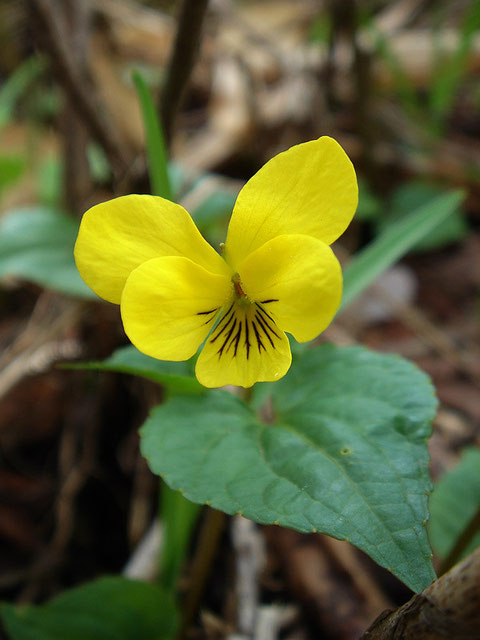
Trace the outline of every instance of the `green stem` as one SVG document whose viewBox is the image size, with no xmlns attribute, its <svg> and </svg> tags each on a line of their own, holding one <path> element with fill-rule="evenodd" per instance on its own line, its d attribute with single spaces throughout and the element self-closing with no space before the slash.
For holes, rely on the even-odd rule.
<svg viewBox="0 0 480 640">
<path fill-rule="evenodd" d="M 186 633 L 197 611 L 205 585 L 207 579 L 211 570 L 211 566 L 218 548 L 218 543 L 226 522 L 226 514 L 208 507 L 201 529 L 192 564 L 188 591 L 183 608 L 183 618 L 181 628 L 178 636 L 178 640 L 182 640 L 186 637 Z"/>
<path fill-rule="evenodd" d="M 182 494 L 169 488 L 165 483 L 161 481 L 161 496 L 160 517 L 164 526 L 164 541 L 160 556 L 160 583 L 168 592 L 175 593 L 177 581 L 187 553 L 193 529 L 200 511 L 201 507 L 185 499 Z"/>
</svg>

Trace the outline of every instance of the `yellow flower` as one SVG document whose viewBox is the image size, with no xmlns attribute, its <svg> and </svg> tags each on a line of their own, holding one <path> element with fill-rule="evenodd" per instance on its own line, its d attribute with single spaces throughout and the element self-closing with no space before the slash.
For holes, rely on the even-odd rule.
<svg viewBox="0 0 480 640">
<path fill-rule="evenodd" d="M 357 206 L 357 184 L 352 164 L 338 143 L 328 136 L 293 147 L 270 160 L 250 179 L 240 192 L 232 214 L 222 258 L 202 237 L 189 214 L 179 205 L 158 197 L 143 195 L 124 196 L 92 207 L 83 217 L 75 249 L 75 259 L 82 278 L 100 297 L 120 305 L 123 323 L 128 337 L 141 352 L 158 359 L 179 361 L 189 359 L 205 341 L 196 365 L 196 377 L 206 387 L 216 387 L 228 384 L 250 387 L 257 381 L 274 381 L 285 375 L 291 365 L 291 352 L 285 331 L 301 342 L 313 339 L 328 326 L 340 304 L 342 288 L 341 268 L 329 245 L 341 235 L 351 220 Z"/>
</svg>

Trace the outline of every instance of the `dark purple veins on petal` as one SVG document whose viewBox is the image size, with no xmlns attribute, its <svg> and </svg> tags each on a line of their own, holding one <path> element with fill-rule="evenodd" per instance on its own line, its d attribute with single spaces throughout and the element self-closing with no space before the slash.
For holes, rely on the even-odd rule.
<svg viewBox="0 0 480 640">
<path fill-rule="evenodd" d="M 211 310 L 205 311 L 197 312 L 197 315 L 205 315 L 203 316 L 211 315 L 211 317 L 206 320 L 204 324 L 208 324 L 214 320 L 216 312 L 218 311 L 218 308 L 216 308 Z"/>
<path fill-rule="evenodd" d="M 278 302 L 277 298 L 258 303 L 254 302 L 254 318 L 248 318 L 248 311 L 235 306 L 235 302 L 233 302 L 222 317 L 218 325 L 214 330 L 209 342 L 213 345 L 221 336 L 221 343 L 217 352 L 219 359 L 231 351 L 234 359 L 242 346 L 245 350 L 247 360 L 249 359 L 252 345 L 251 338 L 253 333 L 259 354 L 263 351 L 267 352 L 266 339 L 275 350 L 275 338 L 281 340 L 281 334 L 273 317 L 261 305 L 273 302 Z M 214 319 L 218 309 L 213 309 L 196 314 L 210 316 L 206 323 Z M 245 335 L 242 342 L 242 333 L 245 327 Z M 244 319 L 239 319 L 243 313 Z"/>
</svg>

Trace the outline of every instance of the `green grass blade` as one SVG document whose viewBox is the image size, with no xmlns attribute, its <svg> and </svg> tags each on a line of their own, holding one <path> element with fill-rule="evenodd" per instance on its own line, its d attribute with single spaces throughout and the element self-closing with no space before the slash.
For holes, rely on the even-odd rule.
<svg viewBox="0 0 480 640">
<path fill-rule="evenodd" d="M 155 106 L 149 89 L 142 75 L 138 72 L 133 72 L 133 78 L 141 106 L 146 136 L 147 152 L 150 179 L 152 194 L 164 197 L 169 200 L 173 200 L 173 196 L 167 168 L 167 152 L 162 129 Z"/>
<path fill-rule="evenodd" d="M 384 271 L 397 261 L 417 243 L 457 209 L 464 195 L 461 191 L 454 191 L 442 195 L 432 200 L 391 226 L 365 248 L 355 255 L 344 271 L 344 290 L 341 311 L 349 304 Z"/>
</svg>

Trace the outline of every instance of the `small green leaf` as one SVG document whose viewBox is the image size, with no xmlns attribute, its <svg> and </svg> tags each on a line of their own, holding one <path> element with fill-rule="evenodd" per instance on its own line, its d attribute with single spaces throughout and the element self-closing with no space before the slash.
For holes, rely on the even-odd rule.
<svg viewBox="0 0 480 640">
<path fill-rule="evenodd" d="M 357 254 L 353 258 L 344 271 L 344 290 L 342 304 L 342 310 L 351 302 L 384 271 L 399 259 L 457 209 L 463 197 L 463 192 L 456 191 L 447 193 L 435 198 L 387 228 L 382 234 Z"/>
<path fill-rule="evenodd" d="M 13 117 L 14 108 L 17 101 L 25 93 L 32 83 L 44 70 L 46 66 L 44 60 L 37 56 L 32 56 L 19 65 L 15 70 L 2 85 L 0 92 L 0 128 L 6 125 Z"/>
<path fill-rule="evenodd" d="M 430 488 L 426 442 L 437 403 L 429 379 L 410 363 L 394 356 L 376 354 L 360 347 L 342 348 L 327 345 L 309 351 L 297 359 L 288 376 L 272 385 L 274 425 L 266 425 L 238 398 L 220 391 L 196 397 L 174 399 L 155 409 L 141 430 L 141 449 L 152 470 L 194 502 L 207 503 L 230 514 L 238 513 L 263 524 L 275 523 L 304 532 L 318 531 L 340 539 L 347 539 L 415 590 L 422 590 L 434 577 L 425 525 L 428 516 L 427 493 Z"/>
<path fill-rule="evenodd" d="M 66 294 L 83 298 L 98 299 L 94 293 L 85 285 L 77 271 L 73 256 L 73 249 L 78 229 L 77 221 L 51 208 L 40 206 L 33 206 L 9 211 L 0 222 L 0 276 L 13 275 Z"/>
<path fill-rule="evenodd" d="M 145 130 L 149 165 L 149 171 L 152 193 L 170 200 L 173 198 L 167 167 L 167 153 L 163 133 L 156 109 L 148 87 L 142 75 L 138 72 L 133 72 L 133 78 L 141 105 Z"/>
<path fill-rule="evenodd" d="M 110 371 L 135 375 L 164 385 L 174 391 L 182 393 L 204 393 L 205 389 L 193 376 L 192 364 L 188 361 L 180 362 L 161 361 L 150 357 L 140 352 L 132 344 L 118 349 L 107 360 L 79 363 L 69 363 L 63 367 L 70 369 L 91 370 Z"/>
<path fill-rule="evenodd" d="M 9 186 L 15 182 L 22 174 L 25 168 L 25 161 L 21 156 L 7 155 L 2 155 L 0 158 L 0 194 Z"/>
<path fill-rule="evenodd" d="M 173 637 L 176 627 L 176 612 L 171 598 L 157 586 L 118 577 L 104 577 L 95 581 L 67 591 L 46 604 L 39 606 L 15 606 L 7 604 L 2 606 L 2 618 L 10 640 L 167 640 Z"/>
<path fill-rule="evenodd" d="M 440 557 L 446 557 L 453 547 L 461 533 L 465 530 L 471 519 L 480 508 L 480 449 L 474 448 L 469 448 L 464 451 L 462 458 L 456 467 L 441 477 L 430 499 L 431 520 L 429 524 L 429 533 L 433 548 Z M 475 548 L 480 545 L 480 532 L 473 537 L 470 543 L 465 549 L 462 557 L 467 555 Z"/>
</svg>

